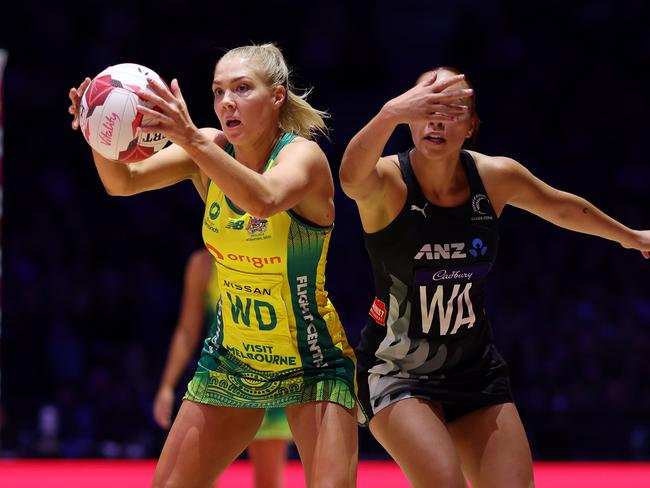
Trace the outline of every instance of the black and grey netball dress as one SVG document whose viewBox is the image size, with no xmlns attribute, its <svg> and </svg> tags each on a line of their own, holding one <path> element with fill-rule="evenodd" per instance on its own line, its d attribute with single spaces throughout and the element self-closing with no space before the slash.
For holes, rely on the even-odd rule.
<svg viewBox="0 0 650 488">
<path fill-rule="evenodd" d="M 371 417 L 383 408 L 402 399 L 413 397 L 441 402 L 448 422 L 480 407 L 512 401 L 507 366 L 493 344 L 491 328 L 484 309 L 486 277 L 496 257 L 498 244 L 498 218 L 490 202 L 471 155 L 463 150 L 460 159 L 467 174 L 471 193 L 470 199 L 458 207 L 448 208 L 438 207 L 425 198 L 412 170 L 408 152 L 399 154 L 400 167 L 408 192 L 405 204 L 397 217 L 386 228 L 364 236 L 374 274 L 376 297 L 370 311 L 370 319 L 363 330 L 357 351 L 359 396 L 366 414 Z"/>
</svg>

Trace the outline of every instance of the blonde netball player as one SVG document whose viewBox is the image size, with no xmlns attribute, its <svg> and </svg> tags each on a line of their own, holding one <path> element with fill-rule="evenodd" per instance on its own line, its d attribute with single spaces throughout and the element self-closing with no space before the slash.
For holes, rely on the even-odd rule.
<svg viewBox="0 0 650 488">
<path fill-rule="evenodd" d="M 378 114 L 352 139 L 344 154 L 340 170 L 342 188 L 357 204 L 375 280 L 376 296 L 357 351 L 359 363 L 359 399 L 370 418 L 369 429 L 400 466 L 414 487 L 466 487 L 466 476 L 474 487 L 533 487 L 532 459 L 526 435 L 511 395 L 508 368 L 493 343 L 491 327 L 484 308 L 486 279 L 497 254 L 499 217 L 506 204 L 519 207 L 567 229 L 599 236 L 641 251 L 647 260 L 650 247 L 650 231 L 636 231 L 623 226 L 580 197 L 549 187 L 512 159 L 463 150 L 464 141 L 475 136 L 479 126 L 474 93 L 468 81 L 454 69 L 440 68 L 423 74 L 414 88 L 387 102 Z M 397 124 L 409 123 L 414 147 L 399 154 L 380 157 L 386 143 Z"/>
<path fill-rule="evenodd" d="M 355 408 L 355 359 L 338 317 L 324 290 L 326 255 L 334 219 L 334 186 L 327 158 L 312 137 L 325 129 L 323 114 L 293 92 L 285 59 L 273 44 L 239 47 L 227 52 L 216 64 L 212 84 L 214 108 L 222 129 L 197 129 L 191 119 L 176 79 L 169 89 L 153 80 L 149 82 L 154 94 L 139 94 L 158 109 L 139 108 L 143 114 L 153 116 L 158 125 L 142 131 L 162 131 L 174 144 L 146 160 L 128 166 L 93 155 L 98 172 L 108 194 L 131 195 L 191 179 L 206 203 L 203 225 L 203 238 L 216 263 L 221 293 L 213 336 L 205 342 L 200 362 L 167 438 L 154 475 L 154 487 L 207 487 L 251 442 L 268 407 L 284 407 L 305 471 L 308 486 L 355 486 L 358 445 Z M 79 99 L 90 80 L 86 80 L 79 88 L 70 90 L 74 128 L 78 126 Z"/>
</svg>

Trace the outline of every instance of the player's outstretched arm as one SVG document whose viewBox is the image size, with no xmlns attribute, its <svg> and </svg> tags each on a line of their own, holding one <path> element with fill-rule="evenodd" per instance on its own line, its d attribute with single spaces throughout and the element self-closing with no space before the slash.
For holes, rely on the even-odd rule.
<svg viewBox="0 0 650 488">
<path fill-rule="evenodd" d="M 491 158 L 496 161 L 499 168 L 499 175 L 498 192 L 505 192 L 504 202 L 532 213 L 556 225 L 570 230 L 600 237 L 617 242 L 624 247 L 639 250 L 646 259 L 650 258 L 650 231 L 643 231 L 631 229 L 606 214 L 582 197 L 563 191 L 554 188 L 539 179 L 519 163 L 509 158 Z"/>
</svg>

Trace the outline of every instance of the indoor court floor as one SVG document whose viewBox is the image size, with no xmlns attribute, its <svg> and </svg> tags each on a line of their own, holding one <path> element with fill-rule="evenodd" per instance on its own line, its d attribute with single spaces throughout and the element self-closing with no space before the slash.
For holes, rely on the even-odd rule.
<svg viewBox="0 0 650 488">
<path fill-rule="evenodd" d="M 40 460 L 0 459 L 0 488 L 114 488 L 149 487 L 155 463 L 151 460 L 138 461 L 72 460 Z M 573 463 L 537 462 L 535 466 L 536 488 L 650 488 L 650 463 L 597 463 L 579 462 Z M 360 461 L 357 488 L 408 488 L 408 483 L 395 464 L 387 461 Z M 248 461 L 240 460 L 233 464 L 220 479 L 219 488 L 253 488 L 252 469 Z M 286 473 L 286 488 L 305 488 L 301 466 L 297 461 L 290 461 Z"/>
</svg>

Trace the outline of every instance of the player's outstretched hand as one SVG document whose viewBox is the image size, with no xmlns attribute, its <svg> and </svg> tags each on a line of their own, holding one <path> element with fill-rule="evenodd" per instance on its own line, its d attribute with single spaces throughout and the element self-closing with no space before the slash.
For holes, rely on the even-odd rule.
<svg viewBox="0 0 650 488">
<path fill-rule="evenodd" d="M 91 80 L 88 76 L 82 82 L 77 88 L 71 88 L 69 92 L 69 96 L 71 103 L 69 107 L 68 112 L 73 116 L 73 120 L 71 124 L 73 130 L 79 129 L 79 109 L 82 97 Z"/>
<path fill-rule="evenodd" d="M 627 243 L 620 243 L 624 248 L 633 249 L 639 250 L 645 259 L 650 259 L 650 230 L 645 230 L 641 231 L 634 231 L 635 237 L 634 241 Z"/>
</svg>

